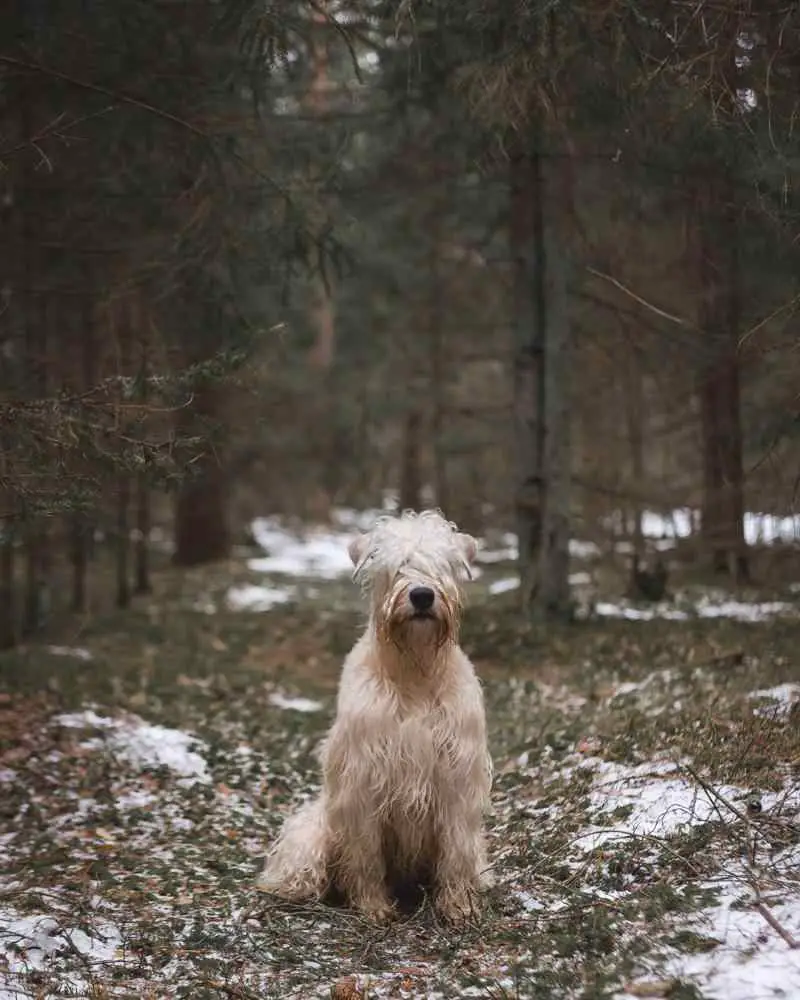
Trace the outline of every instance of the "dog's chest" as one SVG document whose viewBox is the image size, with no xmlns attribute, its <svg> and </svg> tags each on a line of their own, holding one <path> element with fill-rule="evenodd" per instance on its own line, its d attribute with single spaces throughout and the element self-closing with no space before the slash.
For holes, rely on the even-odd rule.
<svg viewBox="0 0 800 1000">
<path fill-rule="evenodd" d="M 421 784 L 436 781 L 447 764 L 453 733 L 445 714 L 436 709 L 424 711 L 413 711 L 395 719 L 384 731 L 388 782 L 399 787 L 406 787 L 410 790 L 418 789 Z"/>
</svg>

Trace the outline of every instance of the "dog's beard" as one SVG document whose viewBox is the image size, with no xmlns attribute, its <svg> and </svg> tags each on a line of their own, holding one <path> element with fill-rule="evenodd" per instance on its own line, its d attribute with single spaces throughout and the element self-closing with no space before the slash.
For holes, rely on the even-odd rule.
<svg viewBox="0 0 800 1000">
<path fill-rule="evenodd" d="M 377 617 L 377 632 L 380 640 L 391 644 L 401 652 L 419 661 L 433 658 L 443 647 L 457 640 L 458 603 L 438 590 L 434 606 L 428 611 L 419 611 L 410 606 L 407 596 L 407 586 L 402 586 L 389 594 L 379 610 Z"/>
</svg>

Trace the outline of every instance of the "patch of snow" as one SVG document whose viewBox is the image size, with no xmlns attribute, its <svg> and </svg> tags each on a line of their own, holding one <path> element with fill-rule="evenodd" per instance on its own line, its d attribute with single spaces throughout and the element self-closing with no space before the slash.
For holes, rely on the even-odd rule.
<svg viewBox="0 0 800 1000">
<path fill-rule="evenodd" d="M 208 783 L 211 779 L 205 760 L 191 746 L 202 746 L 202 741 L 182 731 L 148 723 L 134 714 L 118 718 L 101 717 L 91 710 L 56 716 L 54 722 L 63 726 L 75 728 L 98 728 L 104 730 L 104 738 L 86 740 L 81 746 L 88 749 L 107 748 L 120 759 L 142 768 L 164 766 L 180 775 L 180 784 Z"/>
<path fill-rule="evenodd" d="M 670 977 L 686 980 L 698 986 L 704 996 L 714 1000 L 765 1000 L 800 996 L 800 950 L 793 950 L 754 907 L 753 893 L 743 885 L 709 883 L 707 888 L 720 888 L 717 904 L 701 912 L 691 923 L 692 929 L 720 942 L 716 947 L 704 953 L 682 954 L 670 959 L 664 971 Z M 770 900 L 767 907 L 778 922 L 795 940 L 800 939 L 800 899 L 795 892 L 793 897 Z"/>
<path fill-rule="evenodd" d="M 649 510 L 644 511 L 642 517 L 642 532 L 645 537 L 665 539 L 673 539 L 689 537 L 692 531 L 692 511 L 688 508 L 676 508 L 668 516 Z"/>
<path fill-rule="evenodd" d="M 624 602 L 617 603 L 606 601 L 597 601 L 594 606 L 595 613 L 604 617 L 623 618 L 627 620 L 649 621 L 658 618 L 669 620 L 686 620 L 690 617 L 687 612 L 677 609 L 666 603 L 655 604 L 644 608 L 632 606 Z"/>
<path fill-rule="evenodd" d="M 714 603 L 711 598 L 704 598 L 699 599 L 697 606 L 697 613 L 700 617 L 709 618 L 721 617 L 753 622 L 760 621 L 795 610 L 792 604 L 779 601 L 752 603 L 730 600 Z"/>
<path fill-rule="evenodd" d="M 0 768 L 0 783 L 13 783 L 17 777 L 17 772 L 11 769 L 5 768 Z"/>
<path fill-rule="evenodd" d="M 59 715 L 55 717 L 54 722 L 64 727 L 71 728 L 87 728 L 91 727 L 102 728 L 106 728 L 114 724 L 111 718 L 100 716 L 92 709 L 88 709 L 81 712 Z"/>
<path fill-rule="evenodd" d="M 279 604 L 286 603 L 294 597 L 296 588 L 280 588 L 245 584 L 238 586 L 231 587 L 228 591 L 226 599 L 228 606 L 233 610 L 260 612 L 266 611 Z"/>
<path fill-rule="evenodd" d="M 632 605 L 627 602 L 597 601 L 594 607 L 595 613 L 604 617 L 622 618 L 633 621 L 650 621 L 656 619 L 684 621 L 696 616 L 702 618 L 726 618 L 746 622 L 757 622 L 764 621 L 779 615 L 797 614 L 797 608 L 791 603 L 778 601 L 764 602 L 747 602 L 701 595 L 687 611 L 668 602 L 661 602 L 642 607 Z"/>
<path fill-rule="evenodd" d="M 779 515 L 757 512 L 745 512 L 743 523 L 745 540 L 748 545 L 762 544 L 791 543 L 800 541 L 800 515 Z M 698 513 L 688 508 L 678 508 L 666 514 L 649 510 L 642 511 L 642 532 L 645 537 L 659 541 L 657 548 L 671 548 L 677 539 L 690 537 L 692 533 L 692 524 Z M 627 523 L 623 511 L 615 511 L 602 521 L 605 528 L 620 534 L 632 531 L 632 525 Z"/>
<path fill-rule="evenodd" d="M 575 558 L 582 559 L 588 559 L 600 555 L 601 551 L 598 545 L 593 542 L 576 539 L 570 539 L 569 546 L 569 554 Z"/>
<path fill-rule="evenodd" d="M 46 647 L 47 651 L 53 655 L 69 657 L 85 661 L 89 661 L 93 660 L 93 656 L 91 652 L 85 648 L 50 645 Z"/>
<path fill-rule="evenodd" d="M 525 911 L 529 913 L 549 910 L 550 906 L 549 902 L 543 902 L 539 899 L 528 892 L 523 890 L 518 890 L 513 893 L 515 897 Z"/>
<path fill-rule="evenodd" d="M 294 697 L 288 696 L 280 692 L 272 692 L 269 697 L 270 704 L 281 709 L 290 710 L 306 713 L 313 713 L 321 710 L 323 706 L 321 702 L 301 697 Z"/>
<path fill-rule="evenodd" d="M 519 588 L 520 584 L 520 577 L 508 577 L 494 581 L 488 585 L 489 594 L 496 595 L 512 591 Z"/>
<path fill-rule="evenodd" d="M 712 820 L 729 822 L 735 818 L 722 799 L 736 805 L 746 798 L 746 790 L 733 786 L 721 785 L 714 788 L 721 798 L 709 794 L 701 787 L 679 774 L 679 764 L 670 760 L 651 761 L 632 766 L 590 757 L 579 761 L 577 768 L 593 770 L 593 782 L 589 797 L 591 806 L 596 810 L 595 822 L 578 837 L 577 845 L 584 851 L 592 851 L 609 842 L 624 840 L 630 837 L 665 837 L 687 827 L 704 824 Z M 780 805 L 783 810 L 800 808 L 800 794 L 767 792 L 761 796 L 762 808 L 766 811 Z M 603 825 L 603 814 L 613 812 L 621 807 L 629 807 L 628 815 L 623 819 L 615 819 L 608 825 Z M 568 774 L 574 768 L 568 767 L 562 774 Z"/>
<path fill-rule="evenodd" d="M 764 699 L 773 703 L 768 706 L 761 706 L 754 709 L 754 715 L 769 717 L 784 717 L 789 715 L 792 710 L 800 701 L 800 684 L 794 683 L 785 683 L 772 688 L 758 690 L 750 693 L 749 698 L 754 699 Z"/>
<path fill-rule="evenodd" d="M 613 697 L 627 695 L 642 690 L 645 686 L 646 688 L 649 678 L 644 681 L 638 682 L 624 682 L 619 684 L 615 689 Z"/>
<path fill-rule="evenodd" d="M 291 576 L 316 577 L 322 579 L 333 579 L 352 573 L 353 567 L 347 549 L 349 542 L 358 532 L 338 532 L 322 527 L 311 527 L 301 535 L 289 531 L 275 518 L 257 518 L 252 522 L 251 529 L 256 542 L 269 554 L 265 557 L 248 560 L 248 566 L 252 571 L 262 573 L 275 573 Z"/>
<path fill-rule="evenodd" d="M 96 928 L 91 936 L 82 930 L 75 928 L 66 928 L 53 917 L 45 915 L 21 915 L 10 909 L 0 909 L 0 960 L 10 976 L 16 976 L 48 967 L 58 953 L 76 950 L 86 962 L 112 962 L 122 943 L 121 933 L 114 925 L 104 922 Z M 20 989 L 4 994 L 10 996 L 28 996 L 27 992 Z"/>
<path fill-rule="evenodd" d="M 192 605 L 192 610 L 208 615 L 213 615 L 217 613 L 217 608 L 212 599 L 208 596 L 204 596 L 197 599 Z"/>
<path fill-rule="evenodd" d="M 476 561 L 486 564 L 490 564 L 507 561 L 516 561 L 518 554 L 516 543 L 512 546 L 495 549 L 479 549 L 476 555 Z"/>
</svg>

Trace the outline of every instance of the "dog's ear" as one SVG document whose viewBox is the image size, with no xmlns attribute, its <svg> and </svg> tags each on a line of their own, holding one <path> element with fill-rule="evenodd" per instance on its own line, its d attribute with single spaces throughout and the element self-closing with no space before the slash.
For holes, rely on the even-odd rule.
<svg viewBox="0 0 800 1000">
<path fill-rule="evenodd" d="M 461 532 L 457 532 L 457 542 L 468 565 L 472 565 L 475 560 L 477 552 L 477 542 L 471 535 Z"/>
<path fill-rule="evenodd" d="M 352 562 L 354 567 L 358 567 L 365 554 L 368 538 L 368 534 L 360 534 L 351 540 L 348 546 L 348 553 Z"/>
</svg>

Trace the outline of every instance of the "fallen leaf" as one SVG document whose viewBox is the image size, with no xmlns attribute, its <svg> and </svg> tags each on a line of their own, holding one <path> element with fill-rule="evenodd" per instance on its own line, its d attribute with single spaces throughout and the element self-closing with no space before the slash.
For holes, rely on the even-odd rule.
<svg viewBox="0 0 800 1000">
<path fill-rule="evenodd" d="M 335 982 L 331 987 L 330 995 L 332 1000 L 363 1000 L 364 995 L 363 991 L 359 988 L 358 982 L 355 976 L 349 976 Z"/>
<path fill-rule="evenodd" d="M 633 996 L 641 998 L 656 998 L 667 997 L 675 984 L 675 980 L 660 980 L 644 981 L 629 984 L 624 987 L 625 992 Z"/>
</svg>

